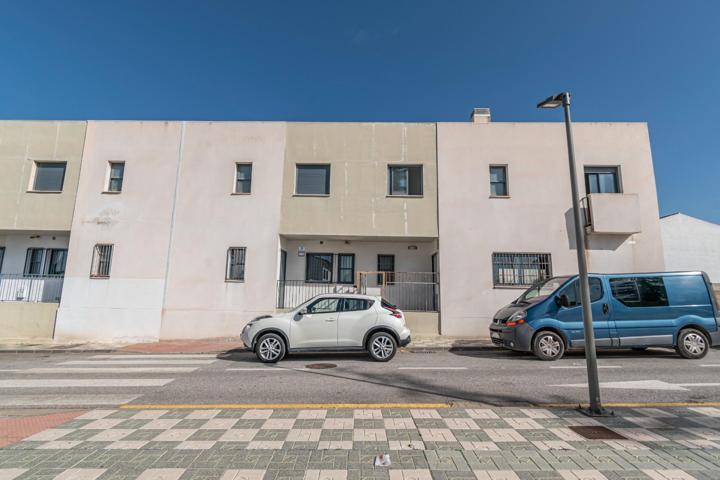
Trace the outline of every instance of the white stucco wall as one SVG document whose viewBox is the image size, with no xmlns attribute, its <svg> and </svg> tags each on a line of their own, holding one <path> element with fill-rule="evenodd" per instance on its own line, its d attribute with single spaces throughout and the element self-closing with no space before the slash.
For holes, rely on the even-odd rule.
<svg viewBox="0 0 720 480">
<path fill-rule="evenodd" d="M 706 271 L 713 283 L 720 284 L 720 225 L 679 213 L 663 217 L 660 221 L 665 258 L 666 269 L 673 271 L 696 270 Z"/>
<path fill-rule="evenodd" d="M 493 288 L 492 252 L 551 253 L 553 274 L 577 273 L 576 255 L 572 231 L 571 200 L 564 126 L 559 123 L 439 123 L 438 128 L 439 230 L 442 334 L 456 336 L 487 336 L 487 328 L 496 310 L 522 293 L 520 289 Z M 605 272 L 651 271 L 663 269 L 663 257 L 660 239 L 656 193 L 648 133 L 645 124 L 613 124 L 582 123 L 574 125 L 579 184 L 584 197 L 583 165 L 620 166 L 624 192 L 637 194 L 642 232 L 634 235 L 593 235 L 588 238 L 590 271 Z M 489 166 L 493 164 L 507 164 L 508 170 L 509 198 L 490 198 Z"/>
<path fill-rule="evenodd" d="M 160 334 L 162 303 L 170 237 L 170 229 L 178 163 L 181 153 L 182 122 L 91 121 L 88 126 L 77 197 L 71 232 L 68 261 L 64 289 L 56 325 L 56 341 L 79 339 L 130 341 L 158 339 Z M 89 275 L 94 245 L 100 243 L 114 244 L 110 279 L 91 279 Z M 125 169 L 122 194 L 104 194 L 108 161 L 125 161 Z"/>
<path fill-rule="evenodd" d="M 268 122 L 189 122 L 186 129 L 173 227 L 161 333 L 161 338 L 196 338 L 238 335 L 245 323 L 256 316 L 274 312 L 278 262 L 279 226 L 285 140 L 285 124 Z M 245 282 L 225 282 L 226 253 L 229 247 L 246 247 Z M 233 195 L 236 163 L 252 163 L 252 185 L 250 195 Z"/>
</svg>

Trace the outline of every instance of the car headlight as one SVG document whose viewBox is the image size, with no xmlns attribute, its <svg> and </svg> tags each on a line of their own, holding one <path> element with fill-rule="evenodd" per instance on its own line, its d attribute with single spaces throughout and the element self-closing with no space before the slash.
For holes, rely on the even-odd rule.
<svg viewBox="0 0 720 480">
<path fill-rule="evenodd" d="M 506 324 L 507 327 L 513 327 L 517 325 L 525 323 L 526 319 L 526 311 L 522 310 L 524 311 L 519 311 L 513 314 L 508 320 Z"/>
</svg>

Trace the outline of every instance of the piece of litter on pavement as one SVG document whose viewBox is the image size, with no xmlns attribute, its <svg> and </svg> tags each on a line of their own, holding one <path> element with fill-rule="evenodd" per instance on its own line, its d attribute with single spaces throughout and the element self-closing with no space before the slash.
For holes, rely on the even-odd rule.
<svg viewBox="0 0 720 480">
<path fill-rule="evenodd" d="M 381 466 L 386 467 L 391 465 L 390 456 L 386 454 L 378 454 L 375 458 L 374 465 L 377 466 Z"/>
</svg>

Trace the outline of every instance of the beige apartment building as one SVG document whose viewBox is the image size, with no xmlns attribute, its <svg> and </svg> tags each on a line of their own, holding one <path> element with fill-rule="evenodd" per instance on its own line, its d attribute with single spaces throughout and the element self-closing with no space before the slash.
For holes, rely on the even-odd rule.
<svg viewBox="0 0 720 480">
<path fill-rule="evenodd" d="M 1 298 L 0 324 L 33 324 L 29 319 L 45 315 L 55 341 L 94 340 L 131 341 L 236 336 L 251 318 L 291 308 L 318 293 L 355 292 L 381 295 L 404 310 L 414 335 L 486 336 L 493 313 L 542 276 L 576 272 L 564 130 L 560 123 L 495 123 L 487 113 L 459 123 L 351 123 L 124 121 L 53 122 L 0 122 L 0 159 L 7 174 L 0 179 L 0 252 L 6 251 L 0 267 L 1 281 L 63 282 L 54 298 Z M 582 123 L 575 125 L 580 184 L 584 186 L 588 259 L 593 272 L 663 270 L 657 202 L 648 134 L 646 124 Z M 28 186 L 56 183 L 59 165 L 65 165 L 61 192 L 41 193 Z M 49 274 L 57 271 L 56 245 L 65 251 L 61 274 Z M 33 247 L 40 241 L 45 249 L 40 268 Z M 57 170 L 43 170 L 45 161 Z M 23 321 L 14 311 L 23 307 Z"/>
</svg>

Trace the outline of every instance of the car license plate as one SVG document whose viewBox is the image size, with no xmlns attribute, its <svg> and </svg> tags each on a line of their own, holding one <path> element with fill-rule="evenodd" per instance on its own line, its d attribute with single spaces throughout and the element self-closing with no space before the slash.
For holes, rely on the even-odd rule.
<svg viewBox="0 0 720 480">
<path fill-rule="evenodd" d="M 498 332 L 491 332 L 491 338 L 499 339 L 501 338 L 501 334 Z"/>
</svg>

